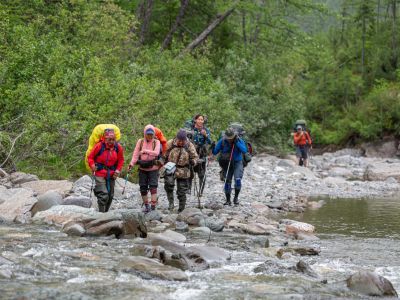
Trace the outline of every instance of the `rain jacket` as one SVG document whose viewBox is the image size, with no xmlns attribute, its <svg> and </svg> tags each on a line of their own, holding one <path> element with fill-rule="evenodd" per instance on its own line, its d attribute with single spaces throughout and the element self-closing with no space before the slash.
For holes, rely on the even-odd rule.
<svg viewBox="0 0 400 300">
<path fill-rule="evenodd" d="M 130 165 L 134 166 L 137 162 L 140 158 L 140 160 L 149 161 L 158 159 L 160 152 L 161 148 L 160 147 L 160 141 L 157 139 L 153 137 L 150 141 L 145 138 L 145 132 L 149 129 L 153 129 L 155 132 L 155 127 L 151 125 L 147 125 L 144 129 L 144 138 L 137 141 L 134 151 L 132 155 L 132 159 L 130 163 Z M 159 167 L 155 165 L 149 168 L 140 168 L 141 170 L 148 171 L 158 170 L 160 168 Z M 142 143 L 143 140 L 143 143 L 141 151 L 146 151 L 146 153 L 142 154 L 140 154 L 140 147 Z"/>
<path fill-rule="evenodd" d="M 124 156 L 123 151 L 124 153 L 123 147 L 118 143 L 114 143 L 110 148 L 105 142 L 99 142 L 94 146 L 92 150 L 88 156 L 88 163 L 91 168 L 96 164 L 99 169 L 95 172 L 95 176 L 102 177 L 106 178 L 108 174 L 108 168 L 109 170 L 109 176 L 113 176 L 114 172 L 117 170 L 121 172 L 124 162 Z M 104 145 L 105 149 L 100 155 L 98 155 L 103 145 Z M 115 148 L 116 145 L 118 148 L 118 154 Z M 102 166 L 107 167 L 102 169 L 101 170 Z"/>
</svg>

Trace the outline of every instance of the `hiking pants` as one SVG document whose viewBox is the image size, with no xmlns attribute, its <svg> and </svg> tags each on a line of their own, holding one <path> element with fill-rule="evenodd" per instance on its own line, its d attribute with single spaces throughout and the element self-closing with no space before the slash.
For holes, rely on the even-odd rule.
<svg viewBox="0 0 400 300">
<path fill-rule="evenodd" d="M 157 193 L 158 181 L 159 171 L 157 170 L 150 171 L 146 171 L 139 169 L 139 183 L 141 195 L 147 195 L 149 190 L 150 190 L 151 194 L 155 194 Z"/>
<path fill-rule="evenodd" d="M 177 192 L 176 190 L 177 197 L 179 201 L 179 210 L 181 211 L 185 208 L 186 202 L 186 195 L 189 190 L 189 179 L 186 179 L 176 178 L 177 186 Z M 173 176 L 165 176 L 164 179 L 164 188 L 167 194 L 168 199 L 169 203 L 173 203 L 174 201 L 173 193 L 175 184 L 175 177 Z"/>
<path fill-rule="evenodd" d="M 103 212 L 107 212 L 109 209 L 111 205 L 113 199 L 114 193 L 115 180 L 112 178 L 110 178 L 109 188 L 109 192 L 107 189 L 107 182 L 105 177 L 101 177 L 95 176 L 95 184 L 94 193 L 97 198 L 98 201 L 99 211 Z"/>
<path fill-rule="evenodd" d="M 308 157 L 308 146 L 306 145 L 297 145 L 296 148 L 296 156 L 299 158 L 307 159 Z"/>
<path fill-rule="evenodd" d="M 232 161 L 229 168 L 228 173 L 227 170 L 228 166 L 226 166 L 223 170 L 224 174 L 226 177 L 226 182 L 224 187 L 225 193 L 230 194 L 232 187 L 231 189 L 232 178 L 234 178 L 235 182 L 235 190 L 236 190 L 240 191 L 241 187 L 241 182 L 243 175 L 244 169 L 243 165 L 243 161 Z"/>
</svg>

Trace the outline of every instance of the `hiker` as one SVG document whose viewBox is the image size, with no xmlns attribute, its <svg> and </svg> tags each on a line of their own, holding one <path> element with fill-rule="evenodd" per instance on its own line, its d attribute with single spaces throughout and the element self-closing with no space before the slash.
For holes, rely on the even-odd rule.
<svg viewBox="0 0 400 300">
<path fill-rule="evenodd" d="M 104 136 L 101 141 L 95 145 L 88 156 L 88 163 L 95 177 L 95 184 L 94 193 L 98 200 L 99 212 L 107 212 L 109 209 L 113 200 L 115 181 L 120 174 L 124 163 L 123 147 L 118 143 L 116 141 L 116 135 L 113 129 L 106 129 L 104 132 Z"/>
<path fill-rule="evenodd" d="M 151 210 L 155 210 L 157 202 L 157 192 L 160 163 L 159 157 L 161 153 L 160 141 L 155 138 L 155 127 L 152 125 L 147 125 L 144 129 L 144 138 L 138 140 L 132 155 L 132 159 L 128 167 L 129 172 L 137 163 L 139 166 L 139 183 L 141 196 L 145 207 L 143 212 L 147 213 Z M 148 192 L 150 191 L 151 198 L 151 206 L 149 206 Z"/>
<path fill-rule="evenodd" d="M 174 196 L 173 194 L 176 177 L 177 189 L 177 197 L 179 201 L 178 213 L 184 210 L 186 203 L 186 195 L 189 189 L 190 171 L 190 166 L 202 162 L 198 157 L 195 147 L 188 139 L 186 130 L 180 129 L 174 139 L 168 141 L 166 153 L 164 155 L 165 172 L 164 179 L 164 187 L 167 194 L 169 205 L 169 210 L 174 210 Z M 174 166 L 172 170 L 166 168 L 171 165 Z"/>
<path fill-rule="evenodd" d="M 235 183 L 235 191 L 234 202 L 233 200 L 235 206 L 239 205 L 239 201 L 238 197 L 241 189 L 241 182 L 243 175 L 244 170 L 243 161 L 243 154 L 247 153 L 247 148 L 245 143 L 237 134 L 232 128 L 228 128 L 225 132 L 223 137 L 218 141 L 213 151 L 213 155 L 217 155 L 220 151 L 219 163 L 222 168 L 225 179 L 224 189 L 226 197 L 226 201 L 223 205 L 231 205 L 231 187 L 232 177 L 234 177 Z"/>
<path fill-rule="evenodd" d="M 194 116 L 191 128 L 192 132 L 192 141 L 195 146 L 197 154 L 198 154 L 199 158 L 203 160 L 203 162 L 196 165 L 193 169 L 194 173 L 197 173 L 199 180 L 199 196 L 202 196 L 205 184 L 206 160 L 208 153 L 207 145 L 212 145 L 210 130 L 205 126 L 206 117 L 202 114 L 198 114 Z M 192 185 L 192 181 L 195 175 L 196 174 L 191 174 L 189 189 L 190 190 Z"/>
<path fill-rule="evenodd" d="M 308 166 L 308 151 L 312 146 L 312 141 L 308 132 L 304 130 L 302 126 L 301 125 L 297 125 L 296 130 L 296 134 L 295 132 L 293 136 L 294 140 L 294 143 L 296 147 L 296 155 L 298 159 L 298 164 L 301 165 L 301 161 L 303 162 L 303 166 L 306 167 Z"/>
</svg>

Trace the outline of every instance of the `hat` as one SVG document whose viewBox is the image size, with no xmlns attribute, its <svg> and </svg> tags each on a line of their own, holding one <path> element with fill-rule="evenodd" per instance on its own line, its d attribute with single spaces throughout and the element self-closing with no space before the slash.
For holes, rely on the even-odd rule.
<svg viewBox="0 0 400 300">
<path fill-rule="evenodd" d="M 104 137 L 107 138 L 115 138 L 115 133 L 113 129 L 105 129 L 104 132 Z"/>
<path fill-rule="evenodd" d="M 176 137 L 178 140 L 185 141 L 187 139 L 187 135 L 186 130 L 182 129 L 180 129 L 177 133 Z"/>
<path fill-rule="evenodd" d="M 154 135 L 155 133 L 155 132 L 152 128 L 148 128 L 145 132 L 145 134 L 150 134 Z"/>
<path fill-rule="evenodd" d="M 228 139 L 233 139 L 236 135 L 236 134 L 232 128 L 228 128 L 225 132 L 225 137 Z"/>
<path fill-rule="evenodd" d="M 299 130 L 297 129 L 302 129 L 304 128 L 300 125 L 297 125 L 296 129 Z"/>
</svg>

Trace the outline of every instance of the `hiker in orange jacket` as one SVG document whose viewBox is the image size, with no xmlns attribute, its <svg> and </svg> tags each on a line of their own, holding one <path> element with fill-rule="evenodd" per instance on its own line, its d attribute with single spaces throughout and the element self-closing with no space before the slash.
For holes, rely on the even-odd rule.
<svg viewBox="0 0 400 300">
<path fill-rule="evenodd" d="M 293 134 L 294 142 L 294 143 L 296 147 L 296 155 L 298 159 L 298 163 L 300 166 L 300 161 L 302 158 L 304 167 L 308 167 L 308 151 L 312 146 L 312 141 L 310 136 L 308 132 L 304 130 L 303 131 L 303 126 L 299 125 L 296 128 L 297 132 Z"/>
</svg>

